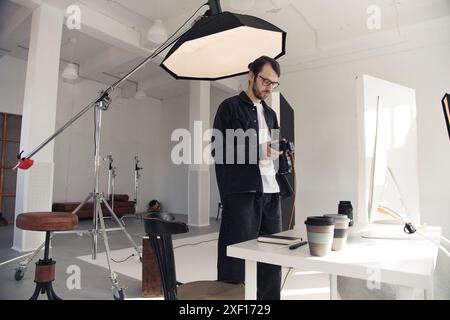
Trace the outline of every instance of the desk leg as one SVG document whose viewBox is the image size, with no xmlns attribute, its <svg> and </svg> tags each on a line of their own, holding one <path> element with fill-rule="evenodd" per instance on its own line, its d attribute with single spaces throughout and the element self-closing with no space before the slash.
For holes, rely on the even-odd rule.
<svg viewBox="0 0 450 320">
<path fill-rule="evenodd" d="M 337 275 L 330 274 L 329 276 L 330 278 L 330 300 L 338 300 L 337 282 Z"/>
<path fill-rule="evenodd" d="M 256 300 L 257 296 L 257 261 L 245 260 L 245 299 L 248 300 Z"/>
<path fill-rule="evenodd" d="M 433 290 L 424 290 L 424 300 L 434 300 L 434 295 Z"/>
<path fill-rule="evenodd" d="M 424 300 L 434 300 L 434 283 L 433 279 L 431 279 L 430 286 L 430 288 L 424 290 Z"/>
<path fill-rule="evenodd" d="M 396 285 L 396 299 L 399 300 L 413 300 L 414 298 L 414 288 L 412 287 L 402 286 L 398 285 L 397 287 Z"/>
</svg>

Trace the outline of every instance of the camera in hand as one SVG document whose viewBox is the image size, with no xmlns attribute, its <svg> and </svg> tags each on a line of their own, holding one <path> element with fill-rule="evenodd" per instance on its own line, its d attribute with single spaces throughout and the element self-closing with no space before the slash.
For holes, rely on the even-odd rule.
<svg viewBox="0 0 450 320">
<path fill-rule="evenodd" d="M 285 139 L 281 139 L 277 145 L 278 146 L 274 146 L 278 151 L 283 152 L 280 156 L 279 159 L 279 173 L 283 175 L 286 175 L 292 173 L 292 156 L 295 151 L 295 147 L 293 142 L 288 141 Z"/>
</svg>

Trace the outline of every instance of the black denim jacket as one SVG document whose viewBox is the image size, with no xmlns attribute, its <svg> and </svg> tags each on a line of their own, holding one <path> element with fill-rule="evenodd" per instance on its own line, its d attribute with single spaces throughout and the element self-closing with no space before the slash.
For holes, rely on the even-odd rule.
<svg viewBox="0 0 450 320">
<path fill-rule="evenodd" d="M 220 131 L 224 137 L 223 142 L 223 162 L 220 163 L 217 150 L 212 153 L 216 161 L 215 167 L 218 186 L 222 201 L 229 195 L 234 193 L 253 192 L 263 192 L 263 186 L 258 161 L 261 152 L 258 144 L 259 138 L 259 127 L 258 123 L 257 110 L 253 103 L 244 91 L 238 95 L 224 100 L 219 107 L 214 122 L 214 128 Z M 241 130 L 246 131 L 253 128 L 254 139 L 247 137 L 244 144 L 235 141 L 226 141 L 226 129 Z M 266 122 L 271 134 L 273 129 L 279 129 L 276 113 L 263 101 L 262 102 Z M 236 156 L 239 148 L 245 149 L 245 161 L 237 162 Z M 231 164 L 226 159 L 226 154 L 234 150 L 234 160 Z"/>
</svg>

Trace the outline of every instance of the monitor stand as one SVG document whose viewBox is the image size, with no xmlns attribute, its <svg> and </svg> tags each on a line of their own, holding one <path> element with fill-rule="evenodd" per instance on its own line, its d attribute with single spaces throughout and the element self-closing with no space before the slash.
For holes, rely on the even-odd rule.
<svg viewBox="0 0 450 320">
<path fill-rule="evenodd" d="M 360 235 L 364 238 L 385 239 L 389 239 L 408 240 L 413 239 L 417 236 L 413 234 L 408 234 L 404 232 L 404 225 L 399 223 L 388 220 L 377 221 L 373 222 L 369 225 L 360 230 Z"/>
</svg>

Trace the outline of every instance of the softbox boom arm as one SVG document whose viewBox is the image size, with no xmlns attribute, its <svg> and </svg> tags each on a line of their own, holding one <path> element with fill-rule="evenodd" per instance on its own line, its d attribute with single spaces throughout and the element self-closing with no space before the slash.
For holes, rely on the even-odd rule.
<svg viewBox="0 0 450 320">
<path fill-rule="evenodd" d="M 33 162 L 31 158 L 64 131 L 73 123 L 90 110 L 91 108 L 100 104 L 103 110 L 107 110 L 111 101 L 110 94 L 115 91 L 115 89 L 128 79 L 169 46 L 179 38 L 177 38 L 164 47 L 165 43 L 153 53 L 133 69 L 116 82 L 106 89 L 100 92 L 99 96 L 72 118 L 53 134 L 44 141 L 32 151 L 24 157 L 22 157 L 23 151 L 20 152 L 17 157 L 19 160 L 17 164 L 13 169 L 14 170 L 18 168 L 26 170 L 32 166 Z M 204 5 L 209 5 L 211 14 L 217 14 L 221 12 L 220 0 L 210 0 Z"/>
</svg>

